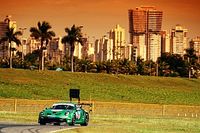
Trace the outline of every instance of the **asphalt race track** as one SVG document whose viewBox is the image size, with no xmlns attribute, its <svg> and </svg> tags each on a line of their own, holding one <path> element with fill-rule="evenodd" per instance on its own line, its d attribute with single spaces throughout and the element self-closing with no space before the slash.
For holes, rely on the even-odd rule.
<svg viewBox="0 0 200 133">
<path fill-rule="evenodd" d="M 79 126 L 75 126 L 71 127 L 65 124 L 63 124 L 59 126 L 57 126 L 49 124 L 42 126 L 41 126 L 38 124 L 22 124 L 10 123 L 6 123 L 0 122 L 0 133 L 54 133 L 55 131 L 62 130 L 69 130 L 75 128 L 79 128 Z"/>
</svg>

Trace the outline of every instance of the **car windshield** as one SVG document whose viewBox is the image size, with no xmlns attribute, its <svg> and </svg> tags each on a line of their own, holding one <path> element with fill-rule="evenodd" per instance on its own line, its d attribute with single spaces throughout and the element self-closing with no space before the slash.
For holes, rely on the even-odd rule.
<svg viewBox="0 0 200 133">
<path fill-rule="evenodd" d="M 53 106 L 53 109 L 70 109 L 68 110 L 74 109 L 74 107 L 70 105 L 57 105 Z"/>
</svg>

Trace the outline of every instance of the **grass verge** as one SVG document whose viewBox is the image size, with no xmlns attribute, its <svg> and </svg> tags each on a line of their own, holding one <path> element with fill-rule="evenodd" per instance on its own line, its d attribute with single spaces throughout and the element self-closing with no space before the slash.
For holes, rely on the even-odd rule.
<svg viewBox="0 0 200 133">
<path fill-rule="evenodd" d="M 76 129 L 59 132 L 57 133 L 103 133 L 101 132 L 108 133 L 199 133 L 200 131 L 200 119 L 192 118 L 174 118 L 152 117 L 138 117 L 130 115 L 91 115 L 90 120 L 89 126 L 85 127 L 77 128 Z M 34 113 L 12 113 L 0 112 L 0 121 L 8 122 L 12 121 L 22 123 L 37 123 L 38 114 Z"/>
<path fill-rule="evenodd" d="M 94 116 L 89 126 L 87 127 L 79 128 L 67 131 L 59 132 L 60 133 L 111 133 L 199 133 L 200 131 L 200 120 L 198 119 L 178 118 L 155 118 L 145 117 L 125 116 Z"/>
<path fill-rule="evenodd" d="M 96 101 L 102 101 L 125 102 L 144 103 L 167 104 L 173 104 L 196 105 L 200 105 L 200 79 L 194 79 L 180 78 L 145 76 L 123 75 L 117 75 L 90 73 L 75 73 L 67 72 L 45 71 L 36 71 L 13 69 L 4 69 L 0 68 L 0 98 L 7 98 L 30 99 L 42 99 L 69 100 L 68 98 L 69 88 L 79 88 L 81 91 L 81 100 L 89 100 L 91 96 L 91 98 Z"/>
<path fill-rule="evenodd" d="M 37 123 L 38 115 L 38 113 L 21 113 L 17 112 L 19 113 L 11 112 L 0 112 L 0 121 L 6 122 L 10 122 L 25 123 Z"/>
</svg>

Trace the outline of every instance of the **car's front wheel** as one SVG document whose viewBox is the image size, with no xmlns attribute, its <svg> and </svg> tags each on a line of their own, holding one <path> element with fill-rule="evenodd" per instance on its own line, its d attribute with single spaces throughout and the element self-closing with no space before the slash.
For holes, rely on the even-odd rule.
<svg viewBox="0 0 200 133">
<path fill-rule="evenodd" d="M 42 125 L 46 125 L 46 122 L 42 121 L 40 121 L 39 124 Z"/>
<path fill-rule="evenodd" d="M 61 124 L 58 122 L 52 124 L 59 126 Z"/>
<path fill-rule="evenodd" d="M 74 126 L 75 125 L 75 121 L 76 119 L 75 114 L 73 118 L 72 117 L 72 122 L 67 124 L 70 126 Z"/>
<path fill-rule="evenodd" d="M 83 124 L 79 124 L 82 126 L 87 126 L 89 122 L 89 115 L 90 114 L 86 113 L 85 120 Z"/>
<path fill-rule="evenodd" d="M 38 121 L 39 124 L 42 125 L 46 125 L 46 123 L 43 119 L 39 118 Z"/>
</svg>

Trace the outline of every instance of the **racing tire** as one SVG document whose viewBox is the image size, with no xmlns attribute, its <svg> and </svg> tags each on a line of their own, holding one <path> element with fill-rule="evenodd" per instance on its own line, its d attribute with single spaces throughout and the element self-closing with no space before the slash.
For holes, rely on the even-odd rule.
<svg viewBox="0 0 200 133">
<path fill-rule="evenodd" d="M 39 124 L 41 125 L 45 125 L 47 124 L 43 121 L 40 121 Z"/>
<path fill-rule="evenodd" d="M 72 117 L 72 122 L 67 124 L 70 126 L 74 126 L 75 124 L 76 116 L 74 115 L 73 119 Z"/>
<path fill-rule="evenodd" d="M 46 125 L 46 122 L 42 119 L 39 118 L 38 121 L 39 124 L 42 125 Z"/>
<path fill-rule="evenodd" d="M 85 122 L 82 124 L 79 125 L 83 126 L 87 126 L 89 122 L 89 115 L 90 114 L 86 113 Z"/>
<path fill-rule="evenodd" d="M 56 123 L 52 123 L 55 125 L 60 126 L 60 123 L 58 122 Z"/>
</svg>

